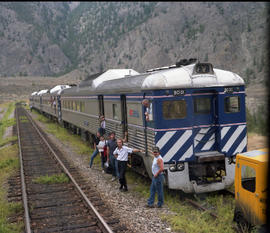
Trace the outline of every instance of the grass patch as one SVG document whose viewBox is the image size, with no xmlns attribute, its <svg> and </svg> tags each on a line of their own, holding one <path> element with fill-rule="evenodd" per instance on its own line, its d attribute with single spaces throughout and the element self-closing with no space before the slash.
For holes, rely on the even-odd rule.
<svg viewBox="0 0 270 233">
<path fill-rule="evenodd" d="M 0 146 L 3 142 L 3 136 L 5 132 L 6 128 L 12 126 L 16 124 L 16 122 L 14 118 L 8 119 L 11 114 L 14 110 L 15 108 L 15 103 L 13 102 L 11 103 L 6 103 L 1 105 L 1 108 L 7 109 L 3 117 L 0 121 Z"/>
<path fill-rule="evenodd" d="M 224 196 L 219 194 L 205 194 L 205 198 L 203 201 L 197 200 L 202 203 L 203 203 L 205 207 L 217 214 L 219 218 L 215 220 L 210 216 L 209 212 L 203 212 L 196 209 L 191 206 L 183 201 L 180 200 L 180 192 L 170 190 L 164 185 L 164 202 L 169 208 L 173 213 L 172 215 L 160 215 L 161 219 L 168 222 L 174 232 L 228 232 L 228 233 L 236 231 L 232 228 L 237 224 L 233 222 L 234 208 L 234 199 L 228 196 Z M 140 196 L 145 199 L 145 203 L 147 203 L 147 199 L 149 198 L 151 181 L 150 179 L 146 179 L 140 175 L 139 175 L 128 169 L 126 174 L 127 180 L 128 185 Z M 209 209 L 214 206 L 216 208 L 211 210 Z M 157 195 L 156 200 L 157 202 Z"/>
<path fill-rule="evenodd" d="M 18 161 L 16 160 L 18 159 L 12 158 L 8 158 L 8 159 L 0 161 L 0 169 L 1 169 L 11 166 Z"/>
<path fill-rule="evenodd" d="M 33 179 L 34 184 L 35 183 L 42 184 L 52 184 L 63 183 L 67 183 L 69 182 L 69 178 L 63 173 L 59 174 L 55 174 L 50 176 L 49 175 L 41 176 L 37 178 Z"/>
<path fill-rule="evenodd" d="M 9 137 L 2 140 L 0 144 L 0 147 L 4 146 L 14 141 L 17 141 L 18 139 L 18 137 L 16 136 L 11 136 L 13 137 Z"/>
<path fill-rule="evenodd" d="M 29 121 L 27 117 L 25 116 L 20 116 L 19 119 L 21 123 L 28 123 Z"/>
<path fill-rule="evenodd" d="M 19 170 L 18 148 L 17 144 L 14 145 L 3 148 L 0 149 L 0 232 L 14 232 L 14 233 L 23 231 L 23 225 L 24 227 L 23 221 L 16 223 L 8 223 L 8 217 L 16 213 L 24 211 L 21 203 L 13 202 L 8 202 L 7 199 L 7 180 L 18 168 Z"/>
</svg>

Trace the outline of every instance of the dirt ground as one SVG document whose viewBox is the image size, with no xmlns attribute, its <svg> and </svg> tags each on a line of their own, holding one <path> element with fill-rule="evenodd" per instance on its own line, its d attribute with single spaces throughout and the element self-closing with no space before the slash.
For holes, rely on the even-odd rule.
<svg viewBox="0 0 270 233">
<path fill-rule="evenodd" d="M 257 134 L 252 133 L 248 134 L 248 145 L 247 150 L 249 151 L 258 149 L 267 148 L 268 146 L 267 138 L 268 137 L 259 135 Z"/>
</svg>

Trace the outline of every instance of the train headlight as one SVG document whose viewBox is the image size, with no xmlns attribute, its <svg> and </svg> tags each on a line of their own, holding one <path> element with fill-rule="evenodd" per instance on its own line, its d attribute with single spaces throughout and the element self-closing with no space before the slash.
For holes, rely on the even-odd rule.
<svg viewBox="0 0 270 233">
<path fill-rule="evenodd" d="M 171 172 L 175 172 L 177 169 L 176 165 L 176 161 L 174 160 L 173 159 L 174 164 L 171 164 L 169 167 L 169 169 Z"/>
<path fill-rule="evenodd" d="M 184 163 L 181 163 L 177 164 L 177 170 L 179 171 L 183 171 L 185 167 L 185 164 Z"/>
<path fill-rule="evenodd" d="M 169 169 L 171 172 L 175 172 L 176 171 L 176 167 L 173 163 L 173 165 L 170 165 Z"/>
</svg>

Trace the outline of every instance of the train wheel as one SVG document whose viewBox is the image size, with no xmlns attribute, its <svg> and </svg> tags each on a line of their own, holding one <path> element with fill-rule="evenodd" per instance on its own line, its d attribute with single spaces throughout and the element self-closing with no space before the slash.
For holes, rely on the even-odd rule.
<svg viewBox="0 0 270 233">
<path fill-rule="evenodd" d="M 241 231 L 242 232 L 250 232 L 251 228 L 250 224 L 246 221 L 243 215 L 240 211 L 237 211 L 235 214 L 234 219 L 236 222 L 238 226 L 238 227 Z"/>
</svg>

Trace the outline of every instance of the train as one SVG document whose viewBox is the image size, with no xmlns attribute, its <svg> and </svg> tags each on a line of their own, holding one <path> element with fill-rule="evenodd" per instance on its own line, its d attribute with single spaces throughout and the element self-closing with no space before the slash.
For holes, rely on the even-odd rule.
<svg viewBox="0 0 270 233">
<path fill-rule="evenodd" d="M 91 140 L 91 135 L 96 134 L 99 127 L 99 116 L 104 114 L 106 121 L 106 132 L 114 131 L 117 138 L 124 138 L 124 132 L 128 132 L 127 145 L 145 151 L 131 154 L 129 158 L 129 164 L 132 169 L 141 174 L 152 177 L 151 167 L 153 158 L 152 153 L 153 146 L 159 146 L 164 162 L 165 183 L 169 189 L 181 190 L 186 193 L 205 193 L 225 189 L 233 184 L 234 180 L 236 154 L 247 151 L 247 136 L 245 102 L 245 82 L 237 73 L 216 68 L 209 62 L 202 63 L 192 58 L 181 60 L 174 65 L 150 69 L 142 73 L 136 71 L 132 69 L 112 69 L 89 76 L 77 86 L 67 86 L 61 85 L 52 90 L 43 90 L 32 93 L 29 100 L 31 107 L 50 117 L 55 119 L 65 127 L 70 128 L 87 139 Z M 141 102 L 146 99 L 150 103 L 147 109 Z M 151 117 L 146 119 L 145 114 L 146 110 L 150 112 Z"/>
<path fill-rule="evenodd" d="M 264 148 L 237 154 L 236 159 L 235 186 L 235 202 L 234 219 L 240 227 L 240 228 L 250 230 L 255 226 L 261 230 L 258 232 L 266 232 L 267 214 L 267 200 L 268 186 L 267 182 L 268 166 L 268 148 Z"/>
</svg>

